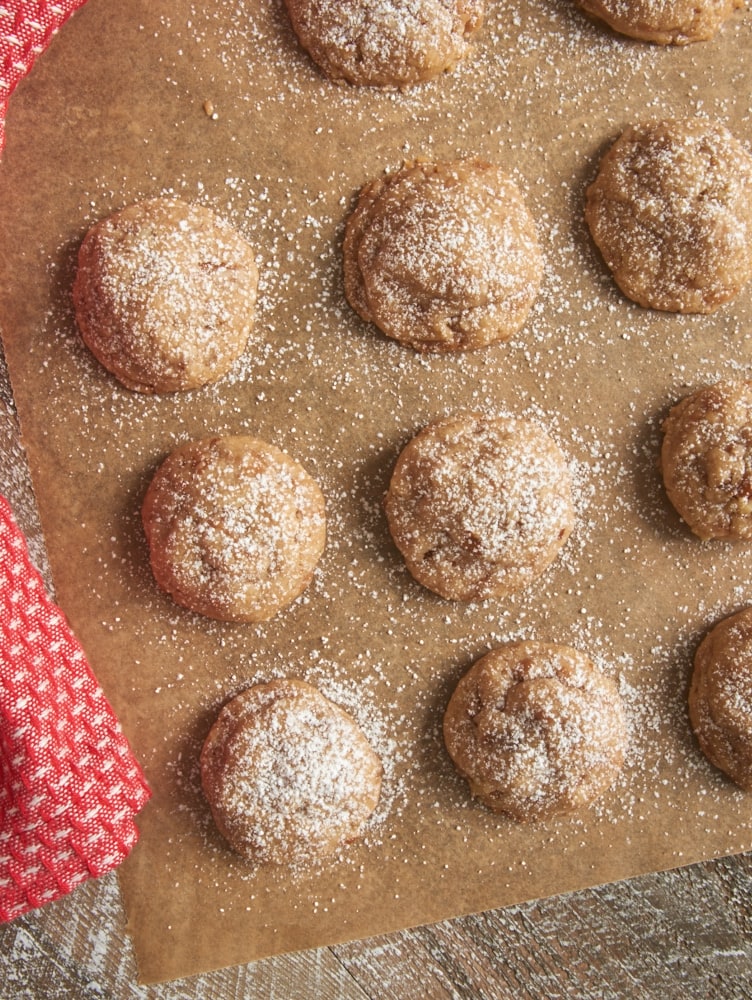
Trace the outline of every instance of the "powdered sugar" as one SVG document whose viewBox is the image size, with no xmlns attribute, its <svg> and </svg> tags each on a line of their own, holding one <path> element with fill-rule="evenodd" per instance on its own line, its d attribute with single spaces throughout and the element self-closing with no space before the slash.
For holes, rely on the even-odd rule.
<svg viewBox="0 0 752 1000">
<path fill-rule="evenodd" d="M 459 896 L 478 906 L 549 890 L 552 855 L 577 862 L 585 880 L 634 872 L 649 852 L 663 863 L 745 843 L 750 834 L 746 808 L 701 759 L 686 727 L 684 682 L 692 648 L 706 623 L 746 598 L 749 554 L 695 543 L 667 507 L 655 466 L 661 418 L 683 385 L 742 367 L 749 352 L 748 300 L 742 298 L 711 321 L 653 315 L 624 301 L 594 254 L 582 221 L 582 193 L 604 143 L 643 112 L 702 111 L 746 125 L 749 115 L 730 95 L 749 92 L 745 66 L 726 59 L 705 62 L 687 50 L 668 54 L 619 43 L 585 20 L 571 4 L 493 5 L 471 59 L 416 92 L 379 94 L 329 86 L 297 47 L 277 5 L 222 3 L 163 19 L 144 7 L 138 50 L 147 66 L 139 121 L 118 104 L 87 126 L 97 138 L 75 150 L 42 214 L 56 232 L 38 251 L 48 268 L 41 278 L 62 293 L 13 357 L 19 387 L 30 370 L 44 386 L 23 412 L 34 448 L 54 457 L 54 471 L 39 470 L 39 493 L 60 496 L 62 472 L 76 454 L 73 503 L 47 506 L 45 522 L 54 550 L 64 537 L 77 547 L 75 568 L 53 550 L 62 588 L 107 677 L 148 771 L 158 777 L 159 828 L 142 846 L 157 842 L 166 879 L 182 883 L 165 904 L 164 922 L 177 926 L 184 916 L 187 883 L 203 919 L 222 908 L 263 947 L 276 948 L 282 927 L 317 916 L 361 928 L 352 901 L 389 898 L 396 922 L 414 917 L 410 886 L 435 875 L 436 915 L 453 913 Z M 500 162 L 525 192 L 547 260 L 542 288 L 523 335 L 478 354 L 427 359 L 390 342 L 355 317 L 343 297 L 340 250 L 345 218 L 361 185 L 407 157 L 451 158 L 470 154 Z M 69 248 L 89 224 L 123 203 L 157 191 L 195 198 L 224 214 L 255 246 L 261 273 L 257 320 L 263 340 L 220 385 L 176 399 L 133 399 L 96 368 L 77 343 L 67 305 Z M 556 564 L 525 594 L 463 606 L 433 596 L 411 578 L 388 537 L 381 502 L 400 449 L 422 426 L 460 406 L 538 420 L 563 445 L 575 475 L 576 528 Z M 196 620 L 160 598 L 146 565 L 137 508 L 155 465 L 174 444 L 207 433 L 252 433 L 286 448 L 317 477 L 327 498 L 330 542 L 309 590 L 275 621 L 240 627 Z M 251 682 L 302 674 L 376 726 L 380 755 L 391 760 L 390 790 L 363 847 L 354 844 L 323 872 L 269 877 L 233 859 L 212 831 L 195 779 L 200 743 L 222 702 Z M 611 677 L 620 675 L 634 739 L 624 774 L 597 806 L 544 830 L 522 831 L 471 804 L 443 749 L 438 725 L 453 684 L 475 656 L 515 636 L 570 642 L 591 654 Z M 40 126 L 52 130 L 59 108 L 51 96 Z M 126 171 L 134 141 L 144 144 L 138 170 Z M 19 181 L 5 202 L 26 204 L 27 186 Z M 56 420 L 38 420 L 39 399 L 50 399 Z M 727 33 L 737 57 L 747 35 Z M 211 120 L 202 108 L 208 97 L 219 115 Z M 19 281 L 31 265 L 17 254 Z M 675 840 L 677 815 L 686 837 Z"/>
<path fill-rule="evenodd" d="M 202 779 L 218 825 L 236 849 L 255 862 L 296 863 L 315 860 L 361 834 L 363 825 L 375 808 L 380 792 L 381 764 L 352 719 L 313 688 L 298 681 L 286 680 L 250 688 L 225 706 L 210 734 L 202 752 Z"/>
<path fill-rule="evenodd" d="M 365 5 L 351 0 L 285 0 L 293 25 L 302 43 L 329 77 L 360 85 L 397 87 L 419 83 L 452 68 L 469 51 L 469 41 L 482 22 L 485 0 L 408 0 L 398 3 L 393 0 L 376 0 Z"/>
<path fill-rule="evenodd" d="M 426 428 L 401 452 L 385 502 L 391 531 L 415 578 L 445 597 L 467 601 L 507 595 L 533 581 L 555 557 L 571 531 L 573 516 L 569 475 L 563 455 L 544 431 L 527 422 L 471 416 L 449 417 Z"/>
<path fill-rule="evenodd" d="M 267 619 L 299 595 L 308 583 L 325 544 L 325 504 L 318 485 L 297 462 L 274 447 L 246 436 L 211 438 L 183 445 L 168 457 L 152 479 L 144 501 L 143 518 L 150 549 L 152 567 L 159 583 L 178 603 L 209 616 L 232 621 L 259 621 Z"/>
</svg>

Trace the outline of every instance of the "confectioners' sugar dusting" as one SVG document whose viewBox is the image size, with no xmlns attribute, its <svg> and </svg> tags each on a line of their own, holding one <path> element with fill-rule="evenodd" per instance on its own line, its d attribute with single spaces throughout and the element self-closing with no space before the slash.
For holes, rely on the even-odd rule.
<svg viewBox="0 0 752 1000">
<path fill-rule="evenodd" d="M 625 131 L 604 158 L 598 177 L 588 192 L 587 216 L 595 240 L 623 291 L 640 303 L 662 309 L 690 312 L 711 312 L 736 295 L 752 276 L 752 211 L 749 193 L 752 189 L 752 154 L 721 125 L 694 119 L 636 125 Z"/>
<path fill-rule="evenodd" d="M 573 514 L 569 472 L 563 455 L 543 431 L 528 422 L 470 417 L 432 425 L 416 437 L 400 456 L 386 500 L 390 528 L 414 575 L 427 586 L 446 597 L 463 600 L 505 595 L 532 581 L 551 562 L 571 532 Z"/>
<path fill-rule="evenodd" d="M 468 53 L 470 39 L 480 26 L 485 5 L 484 0 L 409 0 L 402 2 L 379 0 L 365 4 L 348 0 L 285 0 L 295 30 L 302 43 L 326 74 L 334 80 L 345 80 L 355 84 L 392 87 L 408 86 L 429 79 L 451 68 Z"/>
<path fill-rule="evenodd" d="M 296 682 L 282 681 L 248 690 L 225 707 L 208 738 L 202 754 L 203 784 L 220 827 L 237 850 L 255 862 L 301 863 L 330 853 L 343 843 L 360 835 L 379 798 L 382 766 L 353 719 L 315 690 Z"/>
<path fill-rule="evenodd" d="M 718 683 L 718 697 L 719 701 L 717 712 L 721 722 L 727 717 L 733 733 L 735 728 L 740 738 L 740 742 L 744 741 L 752 747 L 752 726 L 749 721 L 752 717 L 752 672 L 749 668 L 749 649 L 746 645 L 742 652 L 745 659 L 741 660 L 742 666 L 736 663 L 737 669 L 728 670 Z"/>
<path fill-rule="evenodd" d="M 667 507 L 656 468 L 662 416 L 688 385 L 743 369 L 750 343 L 744 299 L 714 320 L 658 317 L 625 302 L 593 254 L 581 216 L 585 182 L 593 177 L 599 151 L 630 121 L 677 108 L 728 117 L 733 105 L 692 75 L 691 53 L 680 53 L 683 94 L 644 87 L 666 65 L 658 55 L 607 36 L 568 3 L 533 11 L 504 3 L 491 5 L 471 52 L 449 75 L 407 92 L 375 93 L 328 86 L 294 45 L 278 5 L 239 5 L 226 0 L 207 9 L 189 4 L 183 19 L 147 23 L 173 55 L 161 65 L 178 139 L 195 141 L 196 153 L 165 161 L 144 129 L 144 170 L 126 181 L 118 164 L 102 164 L 69 184 L 83 230 L 121 204 L 159 192 L 210 206 L 250 242 L 259 268 L 255 342 L 220 383 L 178 399 L 132 398 L 96 367 L 77 341 L 67 307 L 47 316 L 44 346 L 31 345 L 32 363 L 47 367 L 53 397 L 67 398 L 66 383 L 86 378 L 87 394 L 46 433 L 76 442 L 91 491 L 107 498 L 106 516 L 82 506 L 69 516 L 85 540 L 86 593 L 99 630 L 141 643 L 131 683 L 137 711 L 160 714 L 159 735 L 142 735 L 144 764 L 174 796 L 176 830 L 165 850 L 170 871 L 229 902 L 238 882 L 254 909 L 277 892 L 305 916 L 322 911 L 328 878 L 349 888 L 332 893 L 343 910 L 378 864 L 399 894 L 399 874 L 429 858 L 438 882 L 473 867 L 535 870 L 538 850 L 573 854 L 591 840 L 620 849 L 625 826 L 635 841 L 681 809 L 686 787 L 703 788 L 697 808 L 708 830 L 727 790 L 699 754 L 686 725 L 687 664 L 704 625 L 749 598 L 731 549 L 698 547 Z M 345 221 L 363 184 L 409 159 L 477 156 L 498 163 L 523 191 L 546 260 L 541 287 L 524 329 L 506 344 L 452 358 L 419 356 L 379 335 L 353 313 L 344 295 L 340 257 Z M 576 513 L 573 534 L 550 569 L 524 593 L 463 605 L 440 599 L 412 580 L 388 535 L 382 501 L 401 448 L 429 421 L 454 413 L 458 406 L 535 421 L 550 432 L 567 456 Z M 327 504 L 328 545 L 306 593 L 271 621 L 238 627 L 198 619 L 160 600 L 146 563 L 137 509 L 152 473 L 172 447 L 208 433 L 249 433 L 276 443 L 302 462 L 321 485 Z M 256 682 L 301 675 L 354 715 L 385 768 L 381 796 L 363 839 L 314 869 L 264 874 L 220 846 L 199 789 L 198 754 L 212 720 L 228 698 Z M 545 639 L 582 648 L 619 687 L 630 732 L 624 771 L 597 803 L 553 824 L 545 834 L 525 833 L 471 802 L 443 747 L 440 720 L 456 681 L 475 658 L 506 641 Z M 213 49 L 223 70 L 197 90 L 191 68 L 197 51 Z M 486 507 L 471 510 L 479 545 L 498 548 Z M 69 275 L 59 252 L 49 273 L 61 286 Z M 105 413 L 110 434 L 106 449 L 97 435 Z M 359 143 L 342 140 L 356 121 Z M 448 845 L 446 858 L 431 853 L 437 842 Z M 216 118 L 202 110 L 210 98 Z"/>
<path fill-rule="evenodd" d="M 475 161 L 459 161 L 454 163 L 416 164 L 367 187 L 349 223 L 344 248 L 346 293 L 360 315 L 376 323 L 384 332 L 417 349 L 450 350 L 481 347 L 513 335 L 523 323 L 538 292 L 543 266 L 534 224 L 515 184 L 493 165 Z"/>
<path fill-rule="evenodd" d="M 300 465 L 278 450 L 254 439 L 239 437 L 208 439 L 181 447 L 171 454 L 155 475 L 145 498 L 143 512 L 153 571 L 161 586 L 185 607 L 225 620 L 264 620 L 298 596 L 309 582 L 325 542 L 326 524 L 324 501 L 319 487 Z"/>
</svg>

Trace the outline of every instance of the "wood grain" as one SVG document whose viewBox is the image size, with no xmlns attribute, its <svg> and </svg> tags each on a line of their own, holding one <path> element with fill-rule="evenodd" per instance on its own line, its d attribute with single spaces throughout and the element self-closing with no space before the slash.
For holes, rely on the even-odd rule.
<svg viewBox="0 0 752 1000">
<path fill-rule="evenodd" d="M 115 875 L 82 887 L 69 897 L 0 929 L 0 977 L 3 1000 L 57 1000 L 98 998 L 158 1000 L 240 997 L 250 1000 L 316 997 L 325 1000 L 393 1000 L 491 1000 L 557 998 L 616 1000 L 627 997 L 744 999 L 752 995 L 752 930 L 748 901 L 752 887 L 752 856 L 744 855 L 541 901 L 326 949 L 283 956 L 182 981 L 146 987 L 137 985 L 135 960 L 129 944 Z"/>
</svg>

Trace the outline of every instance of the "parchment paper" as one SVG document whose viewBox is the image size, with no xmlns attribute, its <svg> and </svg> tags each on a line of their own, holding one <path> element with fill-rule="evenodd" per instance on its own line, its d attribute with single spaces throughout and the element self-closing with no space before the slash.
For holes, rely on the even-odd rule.
<svg viewBox="0 0 752 1000">
<path fill-rule="evenodd" d="M 148 775 L 155 796 L 140 818 L 142 839 L 120 874 L 142 981 L 174 978 L 287 950 L 324 945 L 748 849 L 752 844 L 752 802 L 702 760 L 685 717 L 687 683 L 695 644 L 715 621 L 752 600 L 750 547 L 696 541 L 667 505 L 656 468 L 661 419 L 674 401 L 701 383 L 745 370 L 750 354 L 752 290 L 711 317 L 681 317 L 642 310 L 619 295 L 590 241 L 582 220 L 583 193 L 602 152 L 628 122 L 645 117 L 696 112 L 718 117 L 749 142 L 752 18 L 740 12 L 711 43 L 664 50 L 618 38 L 562 0 L 489 1 L 487 22 L 472 57 L 452 75 L 405 94 L 353 90 L 326 83 L 296 44 L 277 0 L 191 4 L 168 0 L 88 0 L 12 97 L 0 183 L 2 331 L 58 595 Z M 500 161 L 517 180 L 537 221 L 547 263 L 544 287 L 528 325 L 511 343 L 461 357 L 421 358 L 355 318 L 342 296 L 340 245 L 344 221 L 360 185 L 406 158 L 478 155 Z M 69 301 L 76 249 L 89 224 L 136 198 L 168 191 L 208 205 L 239 228 L 256 247 L 262 276 L 256 344 L 223 384 L 187 395 L 149 398 L 129 393 L 98 367 L 77 338 Z M 511 600 L 467 607 L 442 601 L 411 580 L 388 536 L 380 502 L 403 443 L 429 420 L 465 406 L 532 417 L 548 428 L 571 458 L 577 485 L 578 527 L 560 559 L 540 582 Z M 178 441 L 218 432 L 257 434 L 285 449 L 317 476 L 328 499 L 329 543 L 314 583 L 298 603 L 264 626 L 224 626 L 181 611 L 157 591 L 149 571 L 138 511 L 149 476 Z M 251 682 L 281 675 L 304 676 L 356 715 L 386 763 L 385 796 L 365 841 L 312 873 L 254 871 L 228 851 L 212 827 L 197 781 L 198 749 L 221 704 Z M 525 637 L 572 643 L 620 680 L 631 720 L 632 749 L 624 775 L 600 803 L 571 818 L 524 829 L 471 803 L 440 742 L 440 717 L 454 683 L 476 657 L 501 641 Z"/>
</svg>

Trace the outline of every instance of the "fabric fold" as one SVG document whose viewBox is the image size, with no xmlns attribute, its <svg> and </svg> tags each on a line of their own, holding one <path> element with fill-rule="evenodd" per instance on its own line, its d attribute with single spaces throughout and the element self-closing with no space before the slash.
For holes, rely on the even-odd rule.
<svg viewBox="0 0 752 1000">
<path fill-rule="evenodd" d="M 30 560 L 27 546 L 6 499 L 0 496 L 0 920 L 6 921 L 67 893 L 89 877 L 102 875 L 120 865 L 139 838 L 134 818 L 151 795 L 147 782 L 117 719 L 89 665 L 84 652 L 59 607 L 48 596 L 42 578 Z"/>
<path fill-rule="evenodd" d="M 84 4 L 87 0 L 61 0 L 57 2 L 46 0 L 10 0 L 0 6 L 0 153 L 5 146 L 5 120 L 9 98 L 22 78 L 28 74 L 36 59 L 47 47 L 55 34 L 73 13 Z"/>
</svg>

